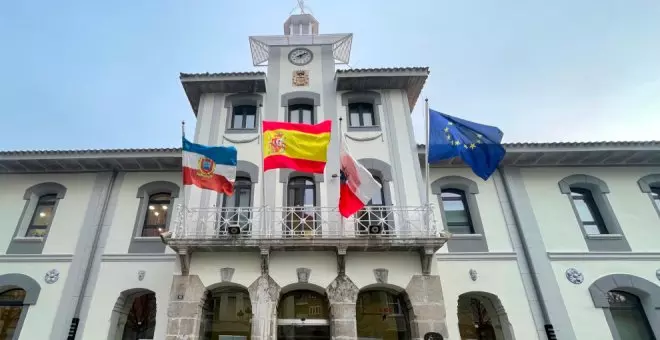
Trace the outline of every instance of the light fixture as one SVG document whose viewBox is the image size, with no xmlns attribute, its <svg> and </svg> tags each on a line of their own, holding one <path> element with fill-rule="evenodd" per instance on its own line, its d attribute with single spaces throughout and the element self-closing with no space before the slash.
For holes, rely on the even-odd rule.
<svg viewBox="0 0 660 340">
<path fill-rule="evenodd" d="M 152 205 L 150 205 L 149 208 L 149 210 L 153 210 L 156 208 Z"/>
<path fill-rule="evenodd" d="M 39 216 L 41 217 L 45 217 L 47 214 L 44 212 L 40 212 Z"/>
<path fill-rule="evenodd" d="M 169 209 L 168 208 L 168 206 L 166 205 L 162 205 L 162 209 L 165 210 Z"/>
<path fill-rule="evenodd" d="M 159 216 L 159 212 L 154 212 L 155 217 L 156 216 Z"/>
</svg>

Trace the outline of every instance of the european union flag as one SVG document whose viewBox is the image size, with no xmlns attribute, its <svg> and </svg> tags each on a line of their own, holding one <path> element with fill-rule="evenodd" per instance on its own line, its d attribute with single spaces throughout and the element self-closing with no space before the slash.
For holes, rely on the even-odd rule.
<svg viewBox="0 0 660 340">
<path fill-rule="evenodd" d="M 431 163 L 455 157 L 459 157 L 472 168 L 474 173 L 485 180 L 490 177 L 504 157 L 505 151 L 501 143 L 503 133 L 499 128 L 480 124 L 458 118 L 429 109 L 429 122 L 428 161 Z"/>
</svg>

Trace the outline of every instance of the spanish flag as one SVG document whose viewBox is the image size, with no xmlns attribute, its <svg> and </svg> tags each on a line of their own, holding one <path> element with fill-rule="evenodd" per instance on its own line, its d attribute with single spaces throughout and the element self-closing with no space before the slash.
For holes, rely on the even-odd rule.
<svg viewBox="0 0 660 340">
<path fill-rule="evenodd" d="M 264 171 L 280 168 L 286 168 L 309 173 L 323 173 L 327 159 L 327 151 L 331 136 L 331 121 L 327 120 L 315 125 L 306 124 L 269 121 L 263 121 L 263 152 L 264 158 L 263 163 Z"/>
</svg>

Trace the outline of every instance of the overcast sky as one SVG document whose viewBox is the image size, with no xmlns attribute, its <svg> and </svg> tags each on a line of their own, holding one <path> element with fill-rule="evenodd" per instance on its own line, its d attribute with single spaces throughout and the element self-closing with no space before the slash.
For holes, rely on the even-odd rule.
<svg viewBox="0 0 660 340">
<path fill-rule="evenodd" d="M 428 97 L 433 109 L 503 129 L 506 142 L 539 141 L 641 140 L 660 139 L 660 0 L 639 0 L 459 0 L 307 0 L 320 25 L 321 33 L 355 33 L 350 66 L 361 68 L 373 67 L 430 66 L 431 74 L 413 115 L 419 141 L 423 141 L 423 97 Z M 0 1 L 0 115 L 0 150 L 155 147 L 180 146 L 180 120 L 186 120 L 191 134 L 195 120 L 179 81 L 178 72 L 224 72 L 256 70 L 251 63 L 248 35 L 282 34 L 282 25 L 295 5 L 295 0 L 121 1 L 42 1 Z"/>
</svg>

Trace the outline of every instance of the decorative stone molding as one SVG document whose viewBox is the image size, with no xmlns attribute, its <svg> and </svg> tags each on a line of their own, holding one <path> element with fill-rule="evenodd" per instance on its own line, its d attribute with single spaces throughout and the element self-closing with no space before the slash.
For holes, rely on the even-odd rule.
<svg viewBox="0 0 660 340">
<path fill-rule="evenodd" d="M 237 144 L 251 143 L 259 138 L 259 136 L 258 134 L 254 136 L 255 137 L 244 139 L 234 139 L 230 138 L 225 135 L 223 135 L 223 139 L 232 143 Z"/>
<path fill-rule="evenodd" d="M 339 276 L 341 276 L 345 275 L 345 258 L 347 250 L 348 249 L 344 246 L 341 246 L 337 247 L 337 271 Z"/>
<path fill-rule="evenodd" d="M 379 133 L 373 136 L 365 137 L 360 137 L 352 136 L 346 133 L 345 136 L 350 139 L 354 141 L 361 142 L 371 141 L 377 139 L 377 138 L 381 138 L 381 141 L 384 141 L 383 137 L 382 139 L 383 134 L 381 133 Z"/>
<path fill-rule="evenodd" d="M 231 282 L 233 277 L 234 271 L 235 273 L 235 268 L 225 267 L 227 268 L 221 268 L 220 270 L 221 282 Z"/>
<path fill-rule="evenodd" d="M 378 268 L 373 270 L 375 279 L 377 283 L 381 283 L 386 284 L 388 283 L 388 270 L 383 268 Z"/>
<path fill-rule="evenodd" d="M 307 268 L 297 268 L 296 270 L 299 284 L 300 283 L 308 283 L 310 274 L 311 274 L 311 269 Z"/>
<path fill-rule="evenodd" d="M 58 281 L 59 279 L 60 274 L 58 270 L 56 269 L 51 269 L 46 273 L 44 277 L 44 281 L 48 284 L 52 284 Z"/>
<path fill-rule="evenodd" d="M 470 279 L 473 281 L 476 281 L 478 278 L 478 272 L 474 269 L 470 269 L 469 272 Z"/>
<path fill-rule="evenodd" d="M 584 282 L 584 277 L 582 273 L 576 269 L 574 268 L 570 268 L 566 270 L 565 275 L 568 281 L 574 284 L 578 285 Z"/>
<path fill-rule="evenodd" d="M 260 247 L 261 265 L 261 271 L 262 275 L 266 275 L 267 276 L 269 272 L 269 248 L 267 247 L 262 247 L 261 249 Z"/>
<path fill-rule="evenodd" d="M 146 271 L 144 270 L 139 270 L 138 273 L 138 279 L 139 281 L 143 281 L 144 277 L 145 279 Z"/>
<path fill-rule="evenodd" d="M 420 253 L 420 258 L 421 262 L 422 272 L 425 275 L 430 275 L 432 269 L 433 257 L 435 253 L 433 248 L 427 247 L 421 252 Z"/>
</svg>

